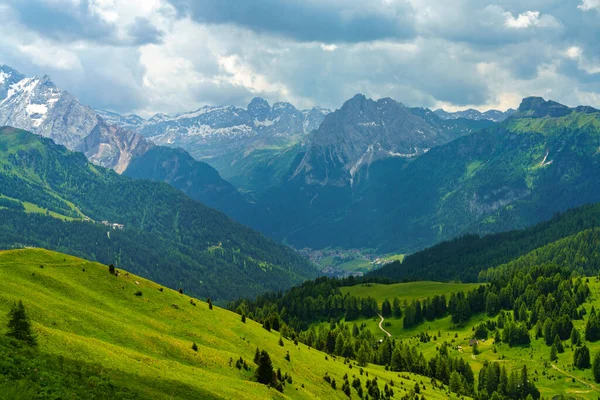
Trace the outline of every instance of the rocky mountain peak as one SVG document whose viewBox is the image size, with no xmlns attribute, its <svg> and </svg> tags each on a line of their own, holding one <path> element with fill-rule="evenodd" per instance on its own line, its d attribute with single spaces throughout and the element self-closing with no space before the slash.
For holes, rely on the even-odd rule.
<svg viewBox="0 0 600 400">
<path fill-rule="evenodd" d="M 264 99 L 259 97 L 254 97 L 248 105 L 247 110 L 251 117 L 252 118 L 261 121 L 265 120 L 268 116 L 271 111 L 271 108 L 268 102 Z"/>
<path fill-rule="evenodd" d="M 531 96 L 523 99 L 518 109 L 518 116 L 523 117 L 529 117 L 540 118 L 545 116 L 556 117 L 564 116 L 572 112 L 572 109 L 566 106 L 551 100 L 546 101 L 541 97 L 535 97 Z"/>
</svg>

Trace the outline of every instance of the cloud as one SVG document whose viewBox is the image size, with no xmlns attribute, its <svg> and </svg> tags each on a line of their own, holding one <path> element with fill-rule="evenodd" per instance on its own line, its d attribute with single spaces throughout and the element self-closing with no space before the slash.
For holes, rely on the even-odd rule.
<svg viewBox="0 0 600 400">
<path fill-rule="evenodd" d="M 155 26 L 146 18 L 140 17 L 136 17 L 135 21 L 129 28 L 128 34 L 132 39 L 132 44 L 139 45 L 143 45 L 151 43 L 157 43 L 161 42 L 163 37 L 164 33 Z"/>
<path fill-rule="evenodd" d="M 256 32 L 266 32 L 275 33 L 301 41 L 342 42 L 358 42 L 389 38 L 404 39 L 415 36 L 413 21 L 413 9 L 408 1 L 401 0 L 365 2 L 361 0 L 248 0 L 169 0 L 181 15 L 187 15 L 201 24 L 231 24 L 247 28 Z"/>
<path fill-rule="evenodd" d="M 540 19 L 540 12 L 536 11 L 525 11 L 527 12 L 520 13 L 517 17 L 513 17 L 512 13 L 508 12 L 504 13 L 506 19 L 505 20 L 504 25 L 509 28 L 519 29 L 523 29 L 533 27 L 560 27 L 560 23 L 553 17 L 548 15 L 543 15 Z"/>
<path fill-rule="evenodd" d="M 0 0 L 0 63 L 6 63 L 28 75 L 50 74 L 58 85 L 70 91 L 92 106 L 147 116 L 157 112 L 175 114 L 208 104 L 245 106 L 253 96 L 262 96 L 271 102 L 288 101 L 302 108 L 317 105 L 336 108 L 359 91 L 372 98 L 391 97 L 410 106 L 461 108 L 517 107 L 521 97 L 538 94 L 573 106 L 584 102 L 599 108 L 600 78 L 600 26 L 595 1 L 566 2 L 562 0 L 433 0 L 376 0 L 366 3 L 361 0 L 256 0 L 252 2 L 237 0 Z"/>
<path fill-rule="evenodd" d="M 577 7 L 580 9 L 584 11 L 588 11 L 596 9 L 596 10 L 600 10 L 600 0 L 582 0 L 582 3 Z"/>
<path fill-rule="evenodd" d="M 137 15 L 133 21 L 123 21 L 120 13 L 121 8 L 112 0 L 5 0 L 10 7 L 10 11 L 16 21 L 31 31 L 38 33 L 41 37 L 63 43 L 72 42 L 90 41 L 104 44 L 129 46 L 160 42 L 163 33 L 146 18 Z"/>
</svg>

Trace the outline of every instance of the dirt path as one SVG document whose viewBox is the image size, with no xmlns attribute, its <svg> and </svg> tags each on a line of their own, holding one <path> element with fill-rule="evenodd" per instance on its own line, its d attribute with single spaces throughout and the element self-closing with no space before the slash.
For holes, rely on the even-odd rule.
<svg viewBox="0 0 600 400">
<path fill-rule="evenodd" d="M 551 364 L 552 368 L 565 375 L 574 379 L 575 379 L 585 385 L 594 390 L 600 393 L 600 389 L 596 386 L 579 378 L 564 371 L 558 368 L 555 364 Z"/>
<path fill-rule="evenodd" d="M 380 314 L 378 312 L 378 315 L 381 319 L 379 323 L 379 329 L 383 331 L 389 337 L 393 336 L 389 333 L 389 332 L 384 329 L 382 325 L 384 321 L 384 317 Z"/>
</svg>

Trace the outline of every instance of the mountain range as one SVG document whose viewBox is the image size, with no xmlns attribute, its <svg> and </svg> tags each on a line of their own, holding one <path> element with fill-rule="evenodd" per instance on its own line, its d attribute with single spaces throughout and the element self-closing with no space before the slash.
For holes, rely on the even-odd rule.
<svg viewBox="0 0 600 400">
<path fill-rule="evenodd" d="M 454 112 L 448 112 L 442 109 L 438 109 L 433 112 L 441 118 L 447 120 L 458 119 L 462 118 L 474 120 L 490 120 L 496 122 L 502 122 L 513 114 L 517 111 L 513 109 L 509 109 L 505 111 L 494 110 L 490 110 L 483 112 L 474 109 L 470 109 Z"/>
<path fill-rule="evenodd" d="M 487 233 L 529 226 L 566 209 L 600 199 L 596 189 L 599 112 L 591 107 L 572 108 L 536 97 L 524 98 L 518 110 L 480 112 L 473 110 L 455 113 L 408 107 L 391 99 L 372 100 L 358 94 L 333 112 L 320 108 L 300 111 L 288 103 L 270 103 L 255 97 L 246 108 L 207 106 L 171 117 L 160 113 L 149 119 L 93 109 L 80 104 L 73 96 L 57 88 L 48 78 L 27 78 L 3 66 L 0 111 L 1 123 L 23 127 L 86 154 L 89 160 L 133 178 L 164 181 L 192 197 L 277 240 L 298 248 L 367 248 L 378 253 L 392 251 L 411 252 L 463 233 Z M 68 121 L 69 128 L 61 128 L 60 121 Z M 112 157 L 114 147 L 119 156 Z"/>
<path fill-rule="evenodd" d="M 376 249 L 380 252 L 393 251 L 410 252 L 464 233 L 487 233 L 525 227 L 550 217 L 556 212 L 600 199 L 598 176 L 598 149 L 600 145 L 600 112 L 590 107 L 570 108 L 551 101 L 533 97 L 524 99 L 518 110 L 502 123 L 494 123 L 484 128 L 443 143 L 444 132 L 419 130 L 440 142 L 422 142 L 428 137 L 411 136 L 410 130 L 395 130 L 396 135 L 409 143 L 409 148 L 431 148 L 411 157 L 392 156 L 389 149 L 376 147 L 379 143 L 384 144 L 386 138 L 357 135 L 358 139 L 367 138 L 374 141 L 363 143 L 364 157 L 336 136 L 343 128 L 326 129 L 338 112 L 329 115 L 315 134 L 322 135 L 317 143 L 312 143 L 297 157 L 287 176 L 280 185 L 269 190 L 260 198 L 276 216 L 273 220 L 280 222 L 267 233 L 297 247 L 323 248 L 331 247 Z M 384 154 L 388 155 L 374 163 L 364 162 L 372 154 Z M 353 170 L 352 160 L 361 159 L 360 167 Z"/>
</svg>

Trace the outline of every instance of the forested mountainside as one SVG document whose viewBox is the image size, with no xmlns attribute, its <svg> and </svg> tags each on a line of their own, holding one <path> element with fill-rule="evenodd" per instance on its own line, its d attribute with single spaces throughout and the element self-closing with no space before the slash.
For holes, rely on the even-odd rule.
<svg viewBox="0 0 600 400">
<path fill-rule="evenodd" d="M 312 264 L 293 251 L 233 221 L 226 216 L 191 199 L 178 190 L 164 183 L 130 179 L 88 162 L 83 154 L 71 152 L 47 139 L 15 128 L 0 128 L 0 193 L 3 199 L 0 208 L 5 217 L 0 219 L 3 240 L 0 244 L 3 248 L 34 245 L 83 256 L 148 276 L 169 287 L 182 289 L 200 296 L 212 296 L 217 299 L 230 299 L 244 293 L 255 295 L 267 289 L 279 290 L 318 274 Z"/>
<path fill-rule="evenodd" d="M 421 279 L 447 281 L 453 280 L 467 282 L 476 282 L 480 271 L 503 264 L 526 254 L 538 248 L 558 240 L 585 230 L 600 227 L 600 203 L 596 203 L 569 210 L 564 213 L 555 215 L 552 219 L 522 230 L 516 230 L 483 236 L 473 235 L 467 235 L 456 238 L 406 256 L 402 262 L 393 262 L 373 271 L 369 275 L 375 277 L 383 277 L 394 280 L 409 280 Z"/>
<path fill-rule="evenodd" d="M 333 246 L 376 249 L 380 252 L 411 252 L 466 233 L 490 233 L 523 228 L 549 218 L 556 212 L 600 200 L 599 181 L 600 112 L 590 107 L 571 108 L 539 98 L 524 99 L 518 111 L 499 125 L 486 128 L 432 148 L 416 158 L 390 157 L 355 171 L 353 186 L 313 185 L 297 176 L 263 194 L 264 203 L 279 217 L 280 224 L 273 227 L 272 234 L 295 246 L 317 248 Z M 297 166 L 305 157 L 297 156 Z M 316 173 L 316 165 L 311 171 L 311 176 Z M 320 157 L 326 164 L 328 157 Z"/>
</svg>

